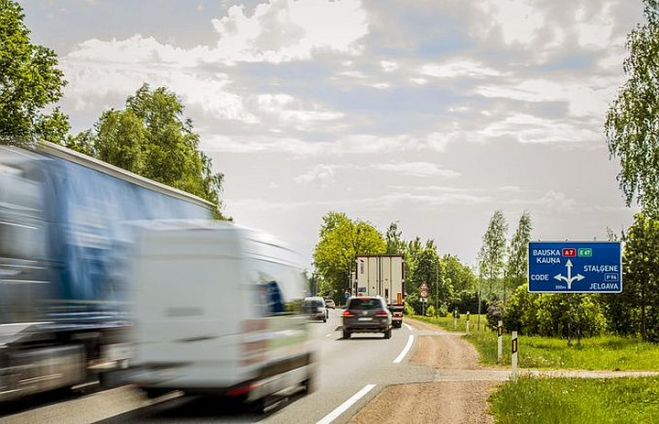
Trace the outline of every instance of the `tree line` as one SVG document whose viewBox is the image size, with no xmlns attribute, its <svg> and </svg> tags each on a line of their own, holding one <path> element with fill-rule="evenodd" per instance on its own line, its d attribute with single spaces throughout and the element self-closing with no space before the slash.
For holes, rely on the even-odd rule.
<svg viewBox="0 0 659 424">
<path fill-rule="evenodd" d="M 429 288 L 430 295 L 428 299 L 429 313 L 445 314 L 457 307 L 462 311 L 477 309 L 476 276 L 472 270 L 461 262 L 456 256 L 449 254 L 440 255 L 438 248 L 433 240 L 423 240 L 419 237 L 409 240 L 405 240 L 397 222 L 391 223 L 385 232 L 381 232 L 369 222 L 358 219 L 353 219 L 341 212 L 330 212 L 323 217 L 318 240 L 313 255 L 315 272 L 312 278 L 318 289 L 318 294 L 333 297 L 339 302 L 345 301 L 344 292 L 352 289 L 351 273 L 354 269 L 356 256 L 390 254 L 403 256 L 405 263 L 405 279 L 406 303 L 413 313 L 421 313 L 421 304 L 419 294 L 420 287 L 424 282 Z"/>
<path fill-rule="evenodd" d="M 30 147 L 42 140 L 56 143 L 132 172 L 201 197 L 215 205 L 214 214 L 219 219 L 227 219 L 222 213 L 223 204 L 221 198 L 224 174 L 214 172 L 211 159 L 199 149 L 199 136 L 195 131 L 191 120 L 184 116 L 185 108 L 178 96 L 165 87 L 152 88 L 145 83 L 126 98 L 125 108 L 105 110 L 92 128 L 72 135 L 68 116 L 57 107 L 51 107 L 61 99 L 66 82 L 63 72 L 58 68 L 58 59 L 54 51 L 31 42 L 22 7 L 14 0 L 0 0 L 0 104 L 0 144 Z"/>
</svg>

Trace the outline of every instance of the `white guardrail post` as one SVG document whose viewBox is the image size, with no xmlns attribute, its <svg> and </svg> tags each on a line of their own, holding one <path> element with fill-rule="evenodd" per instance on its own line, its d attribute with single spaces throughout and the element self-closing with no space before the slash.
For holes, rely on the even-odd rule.
<svg viewBox="0 0 659 424">
<path fill-rule="evenodd" d="M 511 352 L 512 354 L 512 374 L 511 376 L 513 380 L 517 380 L 518 357 L 518 338 L 517 331 L 513 331 L 512 334 Z"/>
<path fill-rule="evenodd" d="M 470 335 L 470 313 L 471 312 L 467 311 L 466 318 L 466 335 Z"/>
<path fill-rule="evenodd" d="M 503 324 L 501 320 L 498 321 L 497 332 L 497 362 L 499 365 L 502 361 L 503 351 Z"/>
</svg>

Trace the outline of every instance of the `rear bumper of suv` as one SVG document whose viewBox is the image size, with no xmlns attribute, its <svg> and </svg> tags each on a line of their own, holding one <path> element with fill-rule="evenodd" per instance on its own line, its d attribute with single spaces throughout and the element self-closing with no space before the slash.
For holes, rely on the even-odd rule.
<svg viewBox="0 0 659 424">
<path fill-rule="evenodd" d="M 386 318 L 375 318 L 371 321 L 359 321 L 358 318 L 352 318 L 348 319 L 344 319 L 343 324 L 343 330 L 353 333 L 358 333 L 365 332 L 363 333 L 374 332 L 382 332 L 386 331 L 391 328 L 391 322 Z"/>
</svg>

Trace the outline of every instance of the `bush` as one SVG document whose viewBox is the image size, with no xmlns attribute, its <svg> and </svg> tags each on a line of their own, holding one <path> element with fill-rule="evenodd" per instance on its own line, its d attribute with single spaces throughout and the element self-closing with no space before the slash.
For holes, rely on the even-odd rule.
<svg viewBox="0 0 659 424">
<path fill-rule="evenodd" d="M 528 293 L 528 286 L 522 286 L 517 289 L 503 311 L 503 319 L 506 329 L 519 331 L 526 335 L 537 335 L 551 337 L 580 338 L 600 335 L 606 328 L 607 324 L 601 305 L 592 296 L 577 294 L 571 294 L 541 295 Z M 490 315 L 495 316 L 497 311 L 488 309 L 488 323 L 490 319 Z"/>
<path fill-rule="evenodd" d="M 409 304 L 406 302 L 404 306 L 404 314 L 407 315 L 415 315 L 415 311 L 413 307 Z"/>
<path fill-rule="evenodd" d="M 426 316 L 432 317 L 436 317 L 437 315 L 436 311 L 435 310 L 434 306 L 430 305 L 426 310 Z"/>
<path fill-rule="evenodd" d="M 436 313 L 437 313 L 437 316 L 442 317 L 446 317 L 449 313 L 448 308 L 445 306 L 447 305 L 441 305 L 438 309 Z"/>
<path fill-rule="evenodd" d="M 456 294 L 448 306 L 448 309 L 452 312 L 457 308 L 460 313 L 465 313 L 468 311 L 472 314 L 478 314 L 478 296 L 477 292 L 463 290 Z M 481 299 L 481 311 L 487 311 L 488 303 L 483 299 Z"/>
<path fill-rule="evenodd" d="M 498 321 L 502 319 L 503 313 L 503 309 L 504 307 L 502 301 L 495 300 L 488 306 L 486 315 L 488 323 L 491 328 L 496 328 L 498 324 Z"/>
</svg>

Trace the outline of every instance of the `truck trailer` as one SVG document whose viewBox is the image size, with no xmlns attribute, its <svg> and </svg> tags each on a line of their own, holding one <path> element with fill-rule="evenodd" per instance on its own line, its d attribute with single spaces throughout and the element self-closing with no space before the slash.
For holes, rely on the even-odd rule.
<svg viewBox="0 0 659 424">
<path fill-rule="evenodd" d="M 131 320 L 126 304 L 127 289 L 135 282 L 127 281 L 124 263 L 132 235 L 124 221 L 162 219 L 212 219 L 213 205 L 207 201 L 51 143 L 40 143 L 28 149 L 0 145 L 0 401 L 15 399 L 27 395 L 59 388 L 76 386 L 98 379 L 101 373 L 126 364 L 132 352 L 126 342 Z"/>
<path fill-rule="evenodd" d="M 375 255 L 373 256 L 361 256 L 356 258 L 355 283 L 354 291 L 356 296 L 379 296 L 384 298 L 393 317 L 393 326 L 399 328 L 402 326 L 405 295 L 404 266 L 404 261 L 403 256 L 397 255 Z"/>
</svg>

